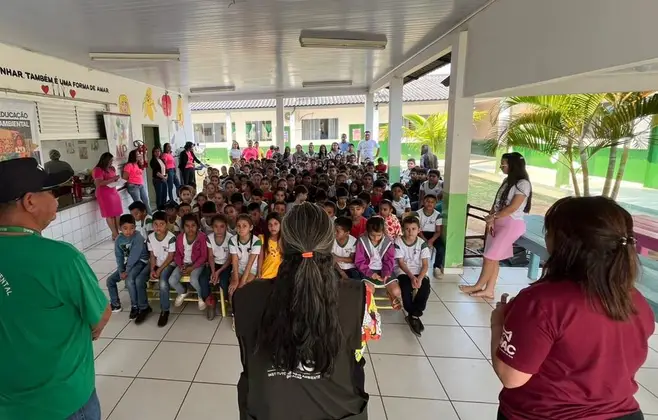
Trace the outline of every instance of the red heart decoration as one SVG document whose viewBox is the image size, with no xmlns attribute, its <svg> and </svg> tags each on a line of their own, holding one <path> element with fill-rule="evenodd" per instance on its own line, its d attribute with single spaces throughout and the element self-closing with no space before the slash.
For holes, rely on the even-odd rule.
<svg viewBox="0 0 658 420">
<path fill-rule="evenodd" d="M 76 91 L 72 89 L 69 92 L 71 97 L 74 98 L 75 98 L 76 94 Z"/>
<path fill-rule="evenodd" d="M 45 85 L 41 85 L 41 90 L 45 93 L 43 94 L 48 94 L 49 90 L 49 86 Z"/>
</svg>

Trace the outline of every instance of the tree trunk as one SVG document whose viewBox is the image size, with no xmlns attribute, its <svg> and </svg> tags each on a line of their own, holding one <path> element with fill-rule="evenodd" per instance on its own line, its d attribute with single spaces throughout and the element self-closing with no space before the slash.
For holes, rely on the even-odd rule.
<svg viewBox="0 0 658 420">
<path fill-rule="evenodd" d="M 590 196 L 589 175 L 588 161 L 587 156 L 586 149 L 584 144 L 584 140 L 587 132 L 587 126 L 585 126 L 580 137 L 578 142 L 578 146 L 581 168 L 583 179 L 583 196 Z"/>
<path fill-rule="evenodd" d="M 615 171 L 617 154 L 617 149 L 615 145 L 609 148 L 609 160 L 606 175 L 605 181 L 601 195 L 605 197 L 610 197 L 610 189 L 612 185 L 612 180 L 615 174 L 614 171 Z"/>
<path fill-rule="evenodd" d="M 626 164 L 628 160 L 630 147 L 630 141 L 625 141 L 623 151 L 620 160 L 620 165 L 617 174 L 614 187 L 610 196 L 614 200 L 616 200 L 624 174 Z"/>
<path fill-rule="evenodd" d="M 581 197 L 581 193 L 579 183 L 577 178 L 577 174 L 572 161 L 569 161 L 569 170 L 571 175 L 574 192 L 575 197 Z"/>
</svg>

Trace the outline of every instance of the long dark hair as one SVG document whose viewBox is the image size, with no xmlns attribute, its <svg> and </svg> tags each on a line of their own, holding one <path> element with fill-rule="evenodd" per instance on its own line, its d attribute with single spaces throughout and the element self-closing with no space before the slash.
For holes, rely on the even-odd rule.
<svg viewBox="0 0 658 420">
<path fill-rule="evenodd" d="M 498 207 L 502 209 L 506 206 L 506 201 L 510 191 L 520 180 L 527 180 L 529 183 L 529 176 L 526 169 L 526 163 L 524 157 L 517 152 L 503 154 L 500 161 L 505 160 L 507 161 L 508 169 L 507 177 L 499 189 L 499 193 L 502 188 L 502 192 L 499 196 L 497 193 L 498 203 Z M 526 204 L 523 211 L 525 213 L 529 213 L 531 208 L 532 200 L 532 189 L 527 198 Z"/>
<path fill-rule="evenodd" d="M 294 371 L 302 364 L 312 368 L 317 372 L 324 375 L 333 372 L 334 363 L 344 339 L 339 321 L 338 306 L 338 277 L 333 267 L 332 247 L 334 240 L 334 230 L 332 222 L 321 207 L 308 203 L 296 206 L 284 217 L 281 228 L 283 247 L 283 257 L 274 286 L 274 290 L 266 306 L 259 331 L 259 348 L 271 356 L 273 364 L 278 368 Z M 303 255 L 312 251 L 312 256 L 304 258 Z"/>
<path fill-rule="evenodd" d="M 546 241 L 550 255 L 540 281 L 573 281 L 581 286 L 595 308 L 602 310 L 610 319 L 623 321 L 636 312 L 631 298 L 638 272 L 638 261 L 633 234 L 633 219 L 628 212 L 612 200 L 604 197 L 567 197 L 559 200 L 550 207 L 545 216 L 544 227 Z"/>
<path fill-rule="evenodd" d="M 269 241 L 271 237 L 271 233 L 267 227 L 263 233 L 263 242 L 262 246 L 264 251 L 264 254 L 267 255 L 269 246 Z M 269 212 L 265 220 L 267 225 L 269 225 L 269 220 L 273 219 L 277 220 L 280 224 L 282 220 L 280 215 L 275 212 Z M 281 241 L 281 230 L 279 236 L 279 244 Z"/>
<path fill-rule="evenodd" d="M 157 151 L 163 151 L 157 146 L 156 146 L 152 148 L 150 164 L 156 164 L 158 163 L 158 159 L 156 158 L 155 153 Z"/>
<path fill-rule="evenodd" d="M 106 171 L 109 169 L 109 165 L 113 158 L 113 155 L 109 152 L 104 152 L 100 157 L 96 167 L 100 168 Z"/>
<path fill-rule="evenodd" d="M 327 149 L 325 144 L 321 145 L 320 146 L 318 154 L 318 158 L 321 159 L 326 158 L 328 154 Z"/>
<path fill-rule="evenodd" d="M 165 143 L 162 149 L 162 152 L 165 153 L 170 153 L 172 152 L 172 148 L 170 143 Z"/>
<path fill-rule="evenodd" d="M 127 163 L 137 163 L 137 151 L 135 150 L 131 150 L 133 151 L 130 151 L 128 156 Z"/>
</svg>

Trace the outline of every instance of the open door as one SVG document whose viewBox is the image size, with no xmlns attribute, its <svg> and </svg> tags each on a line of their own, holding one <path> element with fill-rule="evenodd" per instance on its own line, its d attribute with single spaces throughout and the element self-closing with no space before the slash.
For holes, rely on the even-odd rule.
<svg viewBox="0 0 658 420">
<path fill-rule="evenodd" d="M 143 140 L 148 152 L 147 157 L 147 164 L 151 157 L 151 152 L 154 147 L 162 147 L 160 143 L 159 126 L 151 125 L 142 125 Z M 152 170 L 147 166 L 147 184 L 150 206 L 153 209 L 157 208 L 155 200 L 156 197 L 153 185 Z"/>
</svg>

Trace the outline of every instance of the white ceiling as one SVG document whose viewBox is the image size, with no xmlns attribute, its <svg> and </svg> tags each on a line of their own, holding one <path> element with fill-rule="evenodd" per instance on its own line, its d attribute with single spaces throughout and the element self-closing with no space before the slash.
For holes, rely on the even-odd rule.
<svg viewBox="0 0 658 420">
<path fill-rule="evenodd" d="M 4 5 L 0 14 L 0 41 L 134 79 L 186 93 L 193 87 L 236 85 L 236 93 L 282 93 L 301 90 L 303 81 L 352 80 L 355 88 L 366 88 L 375 80 L 425 46 L 485 4 L 488 0 L 49 0 L 20 0 Z M 318 49 L 300 48 L 298 39 L 301 29 L 342 30 L 382 33 L 388 36 L 388 47 L 383 51 Z M 87 54 L 92 51 L 121 52 L 163 52 L 180 51 L 182 61 L 161 63 L 127 62 L 91 62 Z"/>
</svg>

